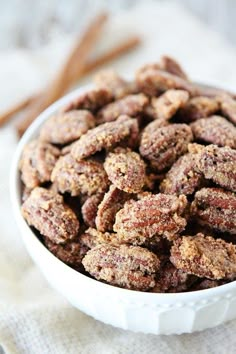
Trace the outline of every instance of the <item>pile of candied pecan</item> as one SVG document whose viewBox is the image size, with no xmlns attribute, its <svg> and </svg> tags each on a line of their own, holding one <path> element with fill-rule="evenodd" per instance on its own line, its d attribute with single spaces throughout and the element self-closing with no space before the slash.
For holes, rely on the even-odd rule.
<svg viewBox="0 0 236 354">
<path fill-rule="evenodd" d="M 40 130 L 39 137 L 25 146 L 19 166 L 22 180 L 22 215 L 45 245 L 54 255 L 73 268 L 98 280 L 117 286 L 135 290 L 157 292 L 175 292 L 204 289 L 217 286 L 236 279 L 236 103 L 235 96 L 228 92 L 199 85 L 190 81 L 178 63 L 169 57 L 162 57 L 159 63 L 145 65 L 137 71 L 134 82 L 127 82 L 112 71 L 104 71 L 95 77 L 95 88 L 83 94 L 47 120 Z"/>
</svg>

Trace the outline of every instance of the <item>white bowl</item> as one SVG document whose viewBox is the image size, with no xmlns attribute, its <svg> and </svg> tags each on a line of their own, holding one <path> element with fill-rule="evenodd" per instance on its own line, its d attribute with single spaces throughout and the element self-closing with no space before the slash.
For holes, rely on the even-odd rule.
<svg viewBox="0 0 236 354">
<path fill-rule="evenodd" d="M 236 317 L 236 281 L 214 288 L 192 292 L 163 294 L 142 292 L 123 289 L 102 283 L 77 272 L 58 259 L 41 243 L 22 217 L 20 209 L 20 176 L 18 170 L 19 159 L 24 145 L 38 135 L 40 127 L 50 115 L 83 92 L 91 88 L 88 86 L 78 89 L 56 102 L 41 114 L 28 129 L 22 138 L 17 148 L 12 166 L 10 182 L 11 197 L 15 218 L 21 232 L 21 236 L 30 255 L 53 288 L 57 290 L 74 306 L 89 315 L 105 323 L 125 329 L 155 334 L 177 334 L 194 332 L 219 325 Z"/>
</svg>

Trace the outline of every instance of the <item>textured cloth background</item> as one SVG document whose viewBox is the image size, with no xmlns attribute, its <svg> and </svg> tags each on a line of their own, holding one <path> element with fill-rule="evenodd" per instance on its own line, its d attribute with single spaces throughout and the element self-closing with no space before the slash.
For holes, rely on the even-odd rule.
<svg viewBox="0 0 236 354">
<path fill-rule="evenodd" d="M 18 354 L 39 354 L 110 353 L 196 353 L 235 353 L 236 341 L 236 321 L 203 332 L 178 336 L 160 336 L 137 334 L 113 328 L 96 321 L 75 309 L 64 299 L 50 288 L 26 252 L 13 219 L 9 197 L 8 187 L 10 166 L 17 142 L 12 125 L 0 130 L 0 251 L 0 352 Z M 154 60 L 164 53 L 172 54 L 181 61 L 191 77 L 197 80 L 232 88 L 236 87 L 236 51 L 221 38 L 205 27 L 181 8 L 167 3 L 154 4 L 147 7 L 138 8 L 131 14 L 127 13 L 115 18 L 105 36 L 106 40 L 101 47 L 107 46 L 130 32 L 138 32 L 144 37 L 144 46 L 133 53 L 113 64 L 122 73 L 133 73 L 137 66 L 151 60 Z M 60 43 L 55 43 L 39 52 L 6 52 L 0 54 L 0 108 L 5 108 L 26 94 L 38 88 L 55 72 L 55 68 L 61 63 L 68 48 L 72 42 L 72 38 L 63 38 Z"/>
</svg>

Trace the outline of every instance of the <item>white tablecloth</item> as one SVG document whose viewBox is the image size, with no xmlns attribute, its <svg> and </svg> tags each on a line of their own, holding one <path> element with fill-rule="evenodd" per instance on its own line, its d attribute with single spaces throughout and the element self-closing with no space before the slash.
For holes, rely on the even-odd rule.
<svg viewBox="0 0 236 354">
<path fill-rule="evenodd" d="M 234 353 L 236 345 L 236 321 L 203 332 L 178 336 L 160 336 L 137 334 L 117 329 L 94 320 L 74 308 L 49 286 L 26 252 L 13 219 L 8 188 L 10 165 L 17 141 L 12 124 L 0 130 L 0 248 L 1 252 L 0 263 L 0 347 L 6 353 L 35 354 L 114 353 L 181 353 Z M 139 7 L 131 14 L 126 13 L 114 19 L 110 24 L 101 47 L 109 46 L 115 37 L 121 37 L 133 32 L 139 32 L 145 41 L 143 47 L 113 64 L 117 69 L 126 74 L 134 71 L 140 64 L 154 60 L 164 53 L 173 55 L 182 62 L 187 71 L 194 80 L 212 82 L 230 88 L 236 87 L 236 51 L 222 38 L 211 31 L 181 8 L 169 3 L 161 4 L 150 3 L 144 7 Z M 73 39 L 64 37 L 59 43 L 53 43 L 43 50 L 35 52 L 14 51 L 1 53 L 0 58 L 0 110 L 40 87 L 55 71 L 62 61 Z"/>
</svg>

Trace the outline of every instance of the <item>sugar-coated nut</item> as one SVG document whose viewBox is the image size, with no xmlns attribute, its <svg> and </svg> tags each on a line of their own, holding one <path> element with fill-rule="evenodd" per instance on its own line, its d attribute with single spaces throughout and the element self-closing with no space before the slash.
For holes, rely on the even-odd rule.
<svg viewBox="0 0 236 354">
<path fill-rule="evenodd" d="M 186 80 L 188 80 L 187 74 L 185 72 L 181 66 L 174 58 L 165 55 L 161 57 L 160 62 L 159 64 L 161 69 L 175 75 L 180 77 Z"/>
<path fill-rule="evenodd" d="M 110 181 L 118 188 L 128 193 L 136 193 L 140 192 L 145 182 L 145 164 L 138 153 L 134 152 L 129 149 L 116 148 L 113 152 L 109 153 L 105 160 L 104 167 Z"/>
<path fill-rule="evenodd" d="M 33 140 L 25 146 L 20 160 L 19 167 L 21 174 L 21 178 L 27 188 L 32 189 L 41 184 L 45 182 L 50 181 L 51 173 L 57 160 L 60 155 L 60 150 L 50 144 L 45 142 L 41 142 L 37 140 Z"/>
<path fill-rule="evenodd" d="M 93 115 L 89 111 L 85 110 L 72 110 L 68 112 L 59 112 L 48 119 L 43 125 L 40 131 L 40 139 L 54 144 L 67 144 L 80 138 L 82 135 L 95 126 L 95 120 Z"/>
<path fill-rule="evenodd" d="M 103 193 L 98 193 L 100 194 L 95 194 L 91 196 L 90 195 L 87 199 L 83 204 L 81 208 L 81 212 L 82 214 L 83 220 L 87 226 L 94 227 L 95 227 L 95 221 L 97 214 L 99 205 L 103 199 L 104 195 Z"/>
<path fill-rule="evenodd" d="M 115 222 L 115 217 L 117 212 L 123 207 L 125 202 L 130 198 L 130 194 L 126 193 L 123 191 L 117 188 L 113 185 L 111 185 L 108 192 L 105 194 L 103 199 L 99 205 L 98 208 L 95 222 L 98 230 L 103 232 L 108 231 L 113 231 L 113 226 Z"/>
<path fill-rule="evenodd" d="M 229 192 L 224 190 L 220 188 L 203 188 L 195 194 L 194 200 L 191 206 L 191 213 L 195 218 L 201 225 L 205 225 L 216 230 L 224 232 L 228 232 L 232 234 L 236 234 L 236 197 L 235 193 Z"/>
<path fill-rule="evenodd" d="M 97 87 L 99 88 L 103 88 L 107 89 L 112 92 L 112 94 L 115 99 L 119 99 L 124 97 L 125 96 L 131 94 L 136 93 L 137 89 L 134 83 L 130 82 L 127 81 L 118 75 L 115 71 L 110 69 L 106 69 L 106 70 L 99 71 L 96 75 L 94 80 Z"/>
<path fill-rule="evenodd" d="M 102 124 L 97 127 L 90 130 L 79 139 L 72 147 L 71 152 L 75 159 L 80 160 L 89 156 L 90 156 L 103 149 L 110 148 L 114 146 L 118 143 L 126 138 L 130 135 L 132 131 L 137 125 L 136 119 L 132 119 L 128 116 L 122 115 L 115 121 Z"/>
<path fill-rule="evenodd" d="M 62 196 L 44 188 L 36 187 L 31 193 L 22 206 L 22 214 L 25 219 L 27 223 L 35 228 L 44 236 L 49 238 L 53 242 L 58 244 L 63 243 L 75 238 L 78 233 L 80 224 L 75 214 L 64 202 Z"/>
<path fill-rule="evenodd" d="M 236 150 L 232 149 L 228 147 L 219 147 L 215 145 L 210 145 L 204 148 L 199 147 L 199 153 L 197 157 L 197 167 L 201 173 L 203 173 L 204 177 L 212 181 L 220 186 L 230 190 L 236 193 Z"/>
<path fill-rule="evenodd" d="M 184 229 L 186 225 L 186 220 L 181 216 L 187 204 L 186 197 L 182 195 L 178 197 L 173 195 L 161 194 L 157 194 L 144 197 L 137 201 L 131 200 L 125 203 L 124 207 L 116 215 L 116 220 L 113 229 L 117 232 L 117 236 L 120 242 L 143 245 L 146 240 L 159 235 L 171 240 L 175 239 Z"/>
<path fill-rule="evenodd" d="M 231 123 L 224 118 L 220 116 L 210 116 L 212 117 L 202 118 L 197 120 L 190 125 L 195 139 L 198 141 L 205 143 L 218 145 L 219 146 L 228 146 L 236 150 L 236 127 Z"/>
<path fill-rule="evenodd" d="M 63 112 L 68 112 L 68 111 L 81 109 L 82 110 L 88 110 L 94 113 L 96 113 L 98 109 L 99 109 L 109 103 L 113 100 L 113 96 L 111 91 L 107 89 L 103 88 L 96 88 L 98 89 L 93 89 L 82 94 L 81 94 L 75 99 L 71 102 L 65 107 L 64 106 Z"/>
<path fill-rule="evenodd" d="M 102 232 L 94 228 L 90 227 L 80 236 L 80 243 L 82 244 L 89 249 L 91 249 L 101 244 L 108 244 L 112 245 L 119 246 L 119 243 L 117 241 L 116 235 L 115 233 L 107 232 Z"/>
<path fill-rule="evenodd" d="M 177 159 L 187 151 L 188 144 L 192 141 L 193 138 L 191 130 L 189 126 L 185 124 L 172 124 L 165 126 L 158 129 L 152 133 L 148 134 L 143 134 L 141 139 L 140 148 L 140 153 L 142 156 L 150 161 L 152 167 L 156 170 L 160 172 L 166 169 L 172 165 Z"/>
<path fill-rule="evenodd" d="M 157 256 L 153 253 L 147 250 L 137 246 L 128 246 L 124 245 L 118 246 L 114 246 L 106 244 L 102 244 L 95 247 L 87 253 L 82 262 L 87 272 L 88 272 L 95 278 L 106 282 L 110 284 L 131 289 L 145 291 L 155 286 L 155 274 L 159 268 L 160 262 Z"/>
<path fill-rule="evenodd" d="M 196 275 L 202 278 L 217 279 L 234 279 L 236 276 L 236 246 L 221 239 L 215 239 L 210 236 L 205 236 L 202 234 L 198 234 L 195 236 L 185 236 L 181 237 L 175 241 L 171 249 L 171 255 L 170 259 L 176 268 L 180 269 L 190 274 Z"/>
<path fill-rule="evenodd" d="M 189 195 L 193 194 L 196 189 L 200 187 L 203 181 L 203 177 L 201 173 L 196 170 L 196 163 L 195 159 L 196 159 L 195 155 L 189 153 L 182 156 L 175 162 L 167 173 L 164 179 L 160 185 L 160 191 L 163 193 L 180 195 L 181 194 Z"/>
<path fill-rule="evenodd" d="M 92 195 L 92 194 L 104 192 L 107 188 L 108 183 L 108 179 L 105 171 L 102 164 L 99 163 L 99 162 L 87 160 L 76 161 L 71 154 L 67 154 L 67 155 L 60 157 L 55 166 L 52 173 L 51 179 L 53 183 L 57 186 L 59 192 L 63 193 L 67 192 L 74 196 L 82 194 Z"/>
<path fill-rule="evenodd" d="M 180 116 L 182 121 L 188 123 L 195 121 L 201 118 L 204 118 L 210 116 L 215 113 L 219 110 L 219 104 L 218 100 L 214 97 L 198 96 L 199 97 L 194 97 L 189 100 L 185 106 L 185 107 L 180 110 Z"/>
<path fill-rule="evenodd" d="M 152 105 L 153 109 L 154 107 L 155 115 L 156 119 L 164 119 L 168 120 L 174 116 L 177 111 L 185 105 L 189 98 L 189 95 L 187 91 L 170 89 L 171 90 L 168 90 L 160 96 L 158 97 L 153 97 L 151 101 Z"/>
<path fill-rule="evenodd" d="M 148 103 L 148 99 L 145 95 L 141 93 L 141 94 L 130 95 L 126 96 L 123 98 L 109 104 L 104 107 L 98 112 L 97 117 L 97 121 L 99 124 L 116 120 L 119 116 L 123 114 L 127 115 L 131 117 L 135 117 L 142 113 L 144 109 L 144 108 Z"/>
<path fill-rule="evenodd" d="M 220 108 L 223 115 L 227 117 L 232 123 L 236 124 L 236 100 L 231 97 L 228 95 L 221 95 L 219 98 L 220 104 Z"/>
</svg>

